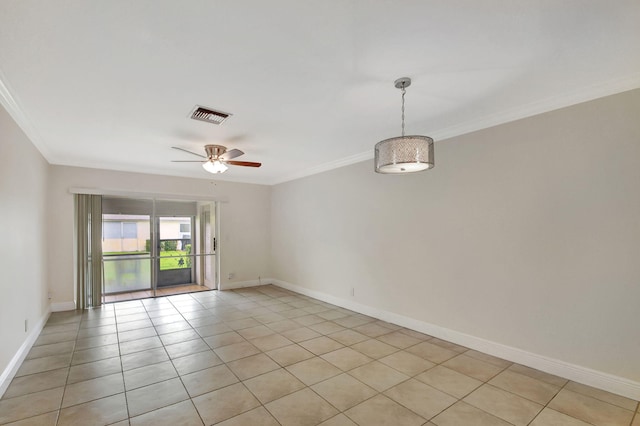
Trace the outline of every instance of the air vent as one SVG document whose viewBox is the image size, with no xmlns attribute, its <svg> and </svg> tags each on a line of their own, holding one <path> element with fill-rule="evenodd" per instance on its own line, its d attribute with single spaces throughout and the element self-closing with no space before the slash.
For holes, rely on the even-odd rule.
<svg viewBox="0 0 640 426">
<path fill-rule="evenodd" d="M 231 114 L 219 111 L 217 111 L 204 107 L 196 105 L 190 116 L 192 119 L 206 122 L 218 125 L 221 125 Z"/>
</svg>

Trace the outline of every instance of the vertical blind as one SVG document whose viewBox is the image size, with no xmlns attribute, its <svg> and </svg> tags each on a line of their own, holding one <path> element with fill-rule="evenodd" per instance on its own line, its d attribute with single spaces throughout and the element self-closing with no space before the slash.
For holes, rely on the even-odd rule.
<svg viewBox="0 0 640 426">
<path fill-rule="evenodd" d="M 76 239 L 75 249 L 76 267 L 75 279 L 76 283 L 76 309 L 84 309 L 88 307 L 99 306 L 102 302 L 102 195 L 74 194 L 74 212 Z"/>
</svg>

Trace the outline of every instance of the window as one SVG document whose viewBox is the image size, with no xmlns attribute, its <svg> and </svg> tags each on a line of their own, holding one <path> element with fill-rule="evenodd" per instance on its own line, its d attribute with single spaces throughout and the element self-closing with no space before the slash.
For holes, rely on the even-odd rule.
<svg viewBox="0 0 640 426">
<path fill-rule="evenodd" d="M 180 223 L 180 232 L 187 233 L 191 232 L 190 231 L 190 223 Z"/>
<path fill-rule="evenodd" d="M 137 224 L 134 222 L 103 222 L 103 239 L 133 239 L 137 238 Z"/>
</svg>

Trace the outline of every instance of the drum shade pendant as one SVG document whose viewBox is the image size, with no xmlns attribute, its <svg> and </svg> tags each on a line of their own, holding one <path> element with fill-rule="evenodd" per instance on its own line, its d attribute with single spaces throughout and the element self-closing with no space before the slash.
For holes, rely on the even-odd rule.
<svg viewBox="0 0 640 426">
<path fill-rule="evenodd" d="M 388 139 L 378 142 L 375 146 L 375 171 L 378 173 L 393 174 L 410 173 L 426 170 L 434 167 L 434 160 L 433 139 L 429 137 L 416 135 L 405 136 L 405 106 L 404 108 L 406 88 L 411 85 L 411 78 L 405 77 L 396 80 L 394 83 L 396 88 L 401 89 L 402 93 L 402 136 Z"/>
</svg>

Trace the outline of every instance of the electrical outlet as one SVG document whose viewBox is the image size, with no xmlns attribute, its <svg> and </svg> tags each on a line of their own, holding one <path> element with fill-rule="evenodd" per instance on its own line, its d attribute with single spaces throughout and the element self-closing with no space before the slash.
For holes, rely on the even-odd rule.
<svg viewBox="0 0 640 426">
<path fill-rule="evenodd" d="M 27 332 L 28 328 L 28 319 L 25 319 L 24 324 L 24 331 Z"/>
<path fill-rule="evenodd" d="M 228 278 L 229 280 L 233 279 L 235 274 L 231 272 L 231 273 L 228 274 Z"/>
<path fill-rule="evenodd" d="M 355 297 L 355 291 L 354 287 L 351 287 L 350 295 L 353 297 L 354 295 Z"/>
</svg>

